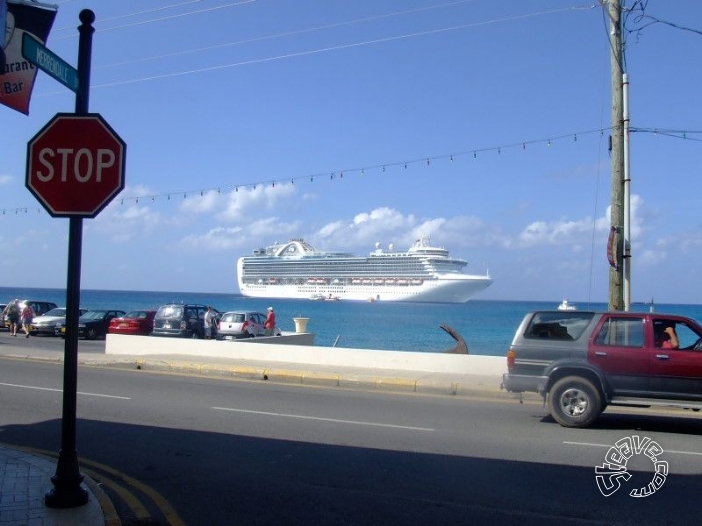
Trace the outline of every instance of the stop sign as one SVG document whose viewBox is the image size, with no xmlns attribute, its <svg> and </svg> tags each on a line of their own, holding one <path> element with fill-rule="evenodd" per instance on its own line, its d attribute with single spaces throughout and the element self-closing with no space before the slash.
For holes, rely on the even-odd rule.
<svg viewBox="0 0 702 526">
<path fill-rule="evenodd" d="M 52 217 L 95 217 L 124 187 L 126 144 L 99 114 L 78 115 L 67 113 L 58 113 L 28 142 L 26 186 Z"/>
</svg>

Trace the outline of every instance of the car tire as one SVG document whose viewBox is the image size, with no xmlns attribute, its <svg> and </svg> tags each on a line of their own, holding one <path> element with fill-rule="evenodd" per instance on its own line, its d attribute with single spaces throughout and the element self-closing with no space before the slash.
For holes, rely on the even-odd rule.
<svg viewBox="0 0 702 526">
<path fill-rule="evenodd" d="M 95 329 L 91 328 L 86 330 L 85 337 L 88 340 L 95 340 L 97 337 L 97 333 Z"/>
<path fill-rule="evenodd" d="M 548 399 L 549 410 L 551 415 L 561 426 L 577 428 L 590 426 L 598 417 L 604 408 L 601 395 L 598 389 L 590 380 L 577 376 L 568 376 L 557 381 L 551 388 Z"/>
</svg>

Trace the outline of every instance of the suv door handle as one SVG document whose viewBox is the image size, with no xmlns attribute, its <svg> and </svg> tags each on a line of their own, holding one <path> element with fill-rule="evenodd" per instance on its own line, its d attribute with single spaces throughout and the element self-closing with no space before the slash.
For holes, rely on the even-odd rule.
<svg viewBox="0 0 702 526">
<path fill-rule="evenodd" d="M 665 354 L 656 354 L 656 358 L 660 360 L 667 360 L 669 359 L 669 355 Z"/>
<path fill-rule="evenodd" d="M 603 351 L 596 351 L 595 354 L 595 356 L 602 357 L 606 357 L 607 355 L 607 353 Z"/>
</svg>

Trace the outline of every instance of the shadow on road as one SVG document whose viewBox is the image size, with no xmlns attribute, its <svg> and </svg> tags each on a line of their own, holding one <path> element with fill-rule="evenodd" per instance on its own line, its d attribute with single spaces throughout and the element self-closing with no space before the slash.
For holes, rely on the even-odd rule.
<svg viewBox="0 0 702 526">
<path fill-rule="evenodd" d="M 699 524 L 699 512 L 693 504 L 702 493 L 702 482 L 699 478 L 671 473 L 660 491 L 646 498 L 631 498 L 628 491 L 650 483 L 654 470 L 636 473 L 616 494 L 606 498 L 598 491 L 594 468 L 477 458 L 467 450 L 463 456 L 438 455 L 293 441 L 86 420 L 78 420 L 77 446 L 81 461 L 106 465 L 154 489 L 170 503 L 186 524 L 192 526 L 221 524 L 352 525 L 463 524 L 557 525 L 574 522 L 592 524 Z M 55 451 L 60 437 L 60 420 L 51 420 L 29 425 L 8 425 L 0 427 L 0 442 Z M 130 510 L 118 502 L 123 523 Z M 615 425 L 603 417 L 601 426 Z"/>
</svg>

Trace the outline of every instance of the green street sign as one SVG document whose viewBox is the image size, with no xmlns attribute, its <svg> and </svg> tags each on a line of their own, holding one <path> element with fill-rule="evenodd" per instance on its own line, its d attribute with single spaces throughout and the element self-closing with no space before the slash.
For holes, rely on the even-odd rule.
<svg viewBox="0 0 702 526">
<path fill-rule="evenodd" d="M 43 44 L 28 33 L 24 31 L 22 41 L 22 55 L 27 60 L 74 92 L 78 92 L 78 73 L 76 69 L 71 66 L 57 55 L 44 46 Z"/>
</svg>

